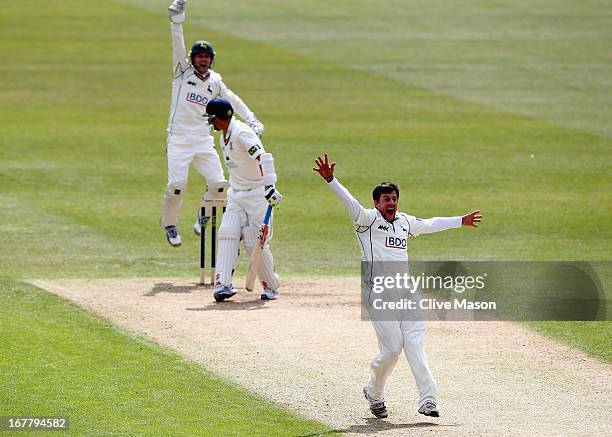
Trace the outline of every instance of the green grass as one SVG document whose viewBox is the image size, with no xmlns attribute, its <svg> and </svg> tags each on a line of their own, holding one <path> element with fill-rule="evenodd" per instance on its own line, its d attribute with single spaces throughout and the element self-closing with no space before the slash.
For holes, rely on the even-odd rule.
<svg viewBox="0 0 612 437">
<path fill-rule="evenodd" d="M 419 216 L 459 214 L 475 208 L 483 210 L 485 221 L 480 229 L 456 231 L 415 239 L 410 248 L 413 260 L 610 260 L 612 199 L 611 82 L 609 2 L 549 0 L 537 3 L 466 0 L 455 2 L 283 2 L 191 2 L 186 31 L 187 42 L 204 37 L 212 41 L 217 51 L 216 68 L 266 125 L 265 146 L 275 154 L 283 203 L 276 217 L 273 246 L 280 274 L 359 274 L 358 249 L 343 207 L 310 169 L 315 155 L 327 151 L 338 163 L 337 176 L 367 206 L 371 187 L 382 179 L 396 180 L 402 187 L 401 209 Z M 5 4 L 0 19 L 0 119 L 0 265 L 13 290 L 22 288 L 13 282 L 30 278 L 165 276 L 197 276 L 198 241 L 189 231 L 203 187 L 202 178 L 193 170 L 183 212 L 183 248 L 170 249 L 158 227 L 161 197 L 166 178 L 165 131 L 170 93 L 170 43 L 165 0 L 68 0 L 61 2 L 27 0 Z M 537 329 L 607 359 L 610 355 L 610 323 L 532 324 Z M 24 407 L 44 404 L 53 396 L 30 397 L 18 387 Z M 32 360 L 31 372 L 48 372 L 42 355 Z M 62 325 L 48 323 L 48 336 L 62 335 Z M 21 324 L 15 335 L 27 336 L 27 324 Z M 55 320 L 50 310 L 43 319 Z"/>
<path fill-rule="evenodd" d="M 2 381 L 0 388 L 0 415 L 68 416 L 71 435 L 210 435 L 242 435 L 277 436 L 318 435 L 332 430 L 318 423 L 304 419 L 217 377 L 175 353 L 129 333 L 83 311 L 67 301 L 29 285 L 3 278 L 0 282 L 0 341 L 3 346 L 0 362 Z"/>
<path fill-rule="evenodd" d="M 338 162 L 338 176 L 367 205 L 371 186 L 382 178 L 397 180 L 402 186 L 402 208 L 420 216 L 457 214 L 479 207 L 487 220 L 478 232 L 452 232 L 414 241 L 412 256 L 424 259 L 601 259 L 612 237 L 608 219 L 610 215 L 610 141 L 592 135 L 496 111 L 381 76 L 365 75 L 359 71 L 202 28 L 187 27 L 188 41 L 204 34 L 216 43 L 219 71 L 268 126 L 265 143 L 276 155 L 281 190 L 286 196 L 276 222 L 275 251 L 283 262 L 278 266 L 280 273 L 356 273 L 358 251 L 343 208 L 310 169 L 314 155 L 327 150 Z M 4 18 L 2 54 L 7 61 L 2 69 L 3 128 L 0 172 L 1 184 L 3 248 L 0 259 L 9 275 L 56 277 L 160 275 L 194 275 L 197 256 L 197 240 L 188 232 L 202 188 L 202 179 L 192 171 L 190 190 L 183 209 L 185 246 L 178 251 L 167 247 L 157 225 L 165 173 L 164 138 L 169 96 L 169 41 L 167 20 L 162 12 L 152 16 L 139 9 L 100 1 L 88 2 L 85 10 L 74 0 L 63 3 L 63 10 L 73 10 L 69 27 L 55 24 L 69 19 L 46 2 L 27 2 L 37 7 L 30 18 L 32 29 L 24 36 L 21 23 Z"/>
<path fill-rule="evenodd" d="M 612 342 L 612 330 L 610 327 L 610 322 L 584 322 L 562 321 L 560 322 L 528 322 L 525 324 L 538 332 L 566 343 L 572 346 L 583 350 L 592 355 L 600 358 L 612 364 L 612 350 L 610 346 Z"/>
<path fill-rule="evenodd" d="M 245 0 L 219 0 L 189 5 L 190 17 L 201 25 L 317 59 L 390 78 L 496 108 L 553 122 L 561 126 L 573 127 L 612 139 L 612 59 L 609 48 L 612 43 L 612 2 L 608 0 L 587 0 L 579 2 L 567 0 L 521 0 L 510 2 L 494 0 L 381 0 L 374 2 L 365 0 L 290 2 L 279 0 L 256 2 Z M 153 11 L 160 10 L 166 3 L 162 0 L 125 0 Z M 215 10 L 214 19 L 210 18 L 210 10 Z"/>
</svg>

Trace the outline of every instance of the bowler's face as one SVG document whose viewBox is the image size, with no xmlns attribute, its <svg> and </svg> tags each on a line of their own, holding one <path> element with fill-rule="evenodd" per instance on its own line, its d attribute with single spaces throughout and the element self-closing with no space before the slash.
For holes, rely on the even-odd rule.
<svg viewBox="0 0 612 437">
<path fill-rule="evenodd" d="M 385 219 L 390 222 L 394 220 L 397 209 L 398 203 L 398 198 L 396 192 L 389 193 L 382 193 L 378 201 L 374 200 L 375 208 L 379 210 Z"/>
</svg>

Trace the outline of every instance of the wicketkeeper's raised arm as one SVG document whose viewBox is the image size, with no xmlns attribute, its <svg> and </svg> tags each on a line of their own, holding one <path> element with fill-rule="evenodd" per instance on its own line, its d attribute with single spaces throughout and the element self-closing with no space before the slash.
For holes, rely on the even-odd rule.
<svg viewBox="0 0 612 437">
<path fill-rule="evenodd" d="M 174 0 L 170 5 L 168 9 L 171 23 L 172 57 L 173 57 L 173 71 L 175 74 L 184 72 L 190 66 L 186 56 L 186 50 L 184 40 L 183 29 L 182 24 L 185 19 L 185 4 L 186 0 Z"/>
<path fill-rule="evenodd" d="M 350 217 L 356 223 L 366 210 L 360 204 L 351 194 L 334 176 L 335 162 L 329 163 L 327 154 L 325 154 L 324 158 L 318 157 L 315 161 L 316 166 L 312 169 L 319 173 L 322 178 L 326 180 L 329 186 L 340 199 L 342 200 L 346 207 Z"/>
</svg>

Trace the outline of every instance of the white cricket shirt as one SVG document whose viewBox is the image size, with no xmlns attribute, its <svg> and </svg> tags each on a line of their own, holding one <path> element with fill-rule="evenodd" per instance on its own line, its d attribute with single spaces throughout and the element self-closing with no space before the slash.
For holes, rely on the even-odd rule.
<svg viewBox="0 0 612 437">
<path fill-rule="evenodd" d="M 220 145 L 224 158 L 224 162 L 230 176 L 229 178 L 230 186 L 236 190 L 243 190 L 252 189 L 263 185 L 263 177 L 259 162 L 257 158 L 265 152 L 260 139 L 249 126 L 236 118 L 232 118 L 228 127 L 227 132 L 220 136 Z"/>
<path fill-rule="evenodd" d="M 370 262 L 391 261 L 408 261 L 408 239 L 418 235 L 437 232 L 453 228 L 461 227 L 463 217 L 437 217 L 424 220 L 402 212 L 397 212 L 395 220 L 391 222 L 387 221 L 377 209 L 364 209 L 349 191 L 334 178 L 328 185 L 344 203 L 355 226 L 355 231 L 360 244 L 362 261 Z"/>
<path fill-rule="evenodd" d="M 207 135 L 211 135 L 210 128 L 205 117 L 207 103 L 214 98 L 221 97 L 229 101 L 235 111 L 242 119 L 247 120 L 253 117 L 253 113 L 240 98 L 229 89 L 223 82 L 221 75 L 209 69 L 210 74 L 206 80 L 202 80 L 195 74 L 195 70 L 187 58 L 183 35 L 183 29 L 181 24 L 171 23 L 174 73 L 172 84 L 172 92 L 170 112 L 167 130 L 169 133 Z"/>
</svg>

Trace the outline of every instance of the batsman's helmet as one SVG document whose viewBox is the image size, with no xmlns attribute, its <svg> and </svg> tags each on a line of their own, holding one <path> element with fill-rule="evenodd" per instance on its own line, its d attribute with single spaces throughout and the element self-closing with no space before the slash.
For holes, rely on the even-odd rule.
<svg viewBox="0 0 612 437">
<path fill-rule="evenodd" d="M 211 56 L 211 60 L 214 60 L 215 52 L 210 42 L 202 40 L 197 40 L 192 46 L 189 53 L 189 57 L 193 65 L 195 55 L 199 53 L 207 53 Z"/>
<path fill-rule="evenodd" d="M 234 112 L 232 106 L 229 101 L 221 98 L 215 98 L 208 102 L 206 109 L 206 116 L 211 124 L 216 117 L 222 120 L 228 120 L 232 117 Z"/>
</svg>

